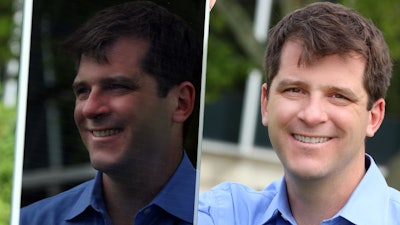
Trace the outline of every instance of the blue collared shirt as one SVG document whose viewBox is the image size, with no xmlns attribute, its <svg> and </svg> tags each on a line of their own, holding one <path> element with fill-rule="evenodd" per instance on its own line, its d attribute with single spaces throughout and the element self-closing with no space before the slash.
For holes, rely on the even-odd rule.
<svg viewBox="0 0 400 225">
<path fill-rule="evenodd" d="M 218 185 L 212 189 L 201 194 L 199 200 L 198 225 L 205 225 L 213 224 L 218 225 L 276 225 L 295 225 L 296 223 L 291 212 L 286 191 L 286 184 L 284 178 L 274 182 L 262 191 L 256 191 L 250 188 L 240 184 L 228 182 Z M 350 198 L 343 208 L 333 217 L 322 222 L 321 224 L 328 225 L 338 224 L 343 225 L 395 225 L 400 224 L 400 192 L 388 186 L 383 176 L 375 163 L 371 157 L 366 154 L 366 159 L 370 165 L 365 175 L 352 194 Z"/>
<path fill-rule="evenodd" d="M 93 225 L 112 225 L 111 221 L 107 213 L 102 193 L 102 173 L 98 172 L 96 178 L 57 195 L 37 202 L 21 209 L 20 225 L 46 225 L 55 224 L 60 225 L 75 224 L 84 225 L 88 224 Z M 160 225 L 184 225 L 193 224 L 196 171 L 185 154 L 178 168 L 159 194 L 155 197 L 151 203 L 139 211 L 135 218 L 135 225 L 149 225 L 153 224 Z"/>
</svg>

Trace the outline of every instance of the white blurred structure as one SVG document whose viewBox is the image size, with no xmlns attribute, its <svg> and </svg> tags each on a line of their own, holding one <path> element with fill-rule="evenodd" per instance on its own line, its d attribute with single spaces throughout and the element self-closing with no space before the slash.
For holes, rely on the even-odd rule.
<svg viewBox="0 0 400 225">
<path fill-rule="evenodd" d="M 14 107 L 17 102 L 18 83 L 19 63 L 19 58 L 21 45 L 20 42 L 21 38 L 22 22 L 22 0 L 16 0 L 13 2 L 14 6 L 13 27 L 12 36 L 11 34 L 10 41 L 8 44 L 13 57 L 7 61 L 5 75 L 6 73 L 6 78 L 3 85 L 3 93 L 2 100 L 5 106 L 10 107 Z"/>
<path fill-rule="evenodd" d="M 257 123 L 261 123 L 258 117 L 260 109 L 260 95 L 262 80 L 262 72 L 257 69 L 253 69 L 248 76 L 243 101 L 242 112 L 239 131 L 239 139 L 238 143 L 228 143 L 217 140 L 209 140 L 203 137 L 202 146 L 200 180 L 200 193 L 224 181 L 232 181 L 245 184 L 259 190 L 265 187 L 271 182 L 282 177 L 283 173 L 283 169 L 277 157 L 272 149 L 267 149 L 255 146 L 255 136 Z M 267 38 L 271 11 L 273 0 L 256 0 L 254 19 L 253 34 L 257 41 L 261 43 L 265 43 Z"/>
</svg>

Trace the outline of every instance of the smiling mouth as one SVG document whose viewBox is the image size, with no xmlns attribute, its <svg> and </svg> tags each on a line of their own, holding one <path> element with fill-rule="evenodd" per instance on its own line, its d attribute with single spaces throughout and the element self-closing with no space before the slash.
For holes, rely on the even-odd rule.
<svg viewBox="0 0 400 225">
<path fill-rule="evenodd" d="M 105 137 L 115 135 L 121 132 L 123 130 L 117 129 L 109 129 L 107 130 L 93 130 L 92 133 L 95 137 Z"/>
<path fill-rule="evenodd" d="M 315 137 L 305 136 L 294 134 L 296 135 L 293 135 L 295 139 L 301 142 L 306 143 L 316 144 L 317 143 L 323 143 L 328 141 L 332 138 L 326 137 Z"/>
</svg>

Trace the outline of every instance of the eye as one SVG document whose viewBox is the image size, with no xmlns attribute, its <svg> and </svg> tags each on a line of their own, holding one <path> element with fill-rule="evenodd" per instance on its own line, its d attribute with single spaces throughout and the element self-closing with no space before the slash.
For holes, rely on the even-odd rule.
<svg viewBox="0 0 400 225">
<path fill-rule="evenodd" d="M 299 88 L 293 87 L 289 88 L 288 88 L 284 90 L 285 92 L 298 93 L 302 92 L 303 91 Z"/>
<path fill-rule="evenodd" d="M 126 85 L 118 84 L 114 84 L 112 85 L 111 85 L 113 89 L 129 89 L 131 88 Z"/>
<path fill-rule="evenodd" d="M 340 99 L 347 99 L 344 95 L 336 93 L 334 95 L 333 93 L 331 97 L 333 98 Z"/>
<path fill-rule="evenodd" d="M 304 89 L 300 87 L 292 86 L 288 86 L 290 87 L 283 87 L 281 90 L 281 92 L 282 96 L 283 96 L 290 99 L 298 99 L 304 97 L 307 93 L 308 92 Z"/>
<path fill-rule="evenodd" d="M 74 86 L 73 91 L 77 99 L 82 99 L 87 98 L 84 96 L 87 96 L 90 92 L 90 88 L 83 86 L 77 86 L 79 87 L 75 87 Z"/>
<path fill-rule="evenodd" d="M 132 92 L 134 89 L 130 86 L 126 84 L 116 83 L 109 83 L 103 85 L 102 88 L 103 91 L 108 93 L 112 95 L 124 95 Z"/>
<path fill-rule="evenodd" d="M 341 106 L 345 106 L 351 103 L 352 102 L 354 102 L 351 99 L 344 95 L 339 93 L 334 93 L 329 96 L 330 98 L 330 100 L 333 104 Z"/>
<path fill-rule="evenodd" d="M 289 88 L 284 88 L 282 89 L 282 93 L 290 96 L 295 96 L 300 95 L 305 93 L 305 90 L 299 87 L 287 87 Z"/>
<path fill-rule="evenodd" d="M 124 84 L 107 84 L 105 88 L 112 91 L 114 90 L 117 91 L 129 90 L 132 89 L 128 86 Z"/>
</svg>

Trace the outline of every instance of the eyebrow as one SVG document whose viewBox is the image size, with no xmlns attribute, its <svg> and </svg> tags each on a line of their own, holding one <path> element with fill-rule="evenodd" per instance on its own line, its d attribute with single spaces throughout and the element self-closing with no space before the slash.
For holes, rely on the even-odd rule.
<svg viewBox="0 0 400 225">
<path fill-rule="evenodd" d="M 298 80 L 284 79 L 280 81 L 279 82 L 277 86 L 278 91 L 279 90 L 285 87 L 290 86 L 299 86 L 308 88 L 309 86 L 310 85 L 305 82 Z"/>
<path fill-rule="evenodd" d="M 138 86 L 138 79 L 136 77 L 134 78 L 121 75 L 122 76 L 117 76 L 104 78 L 100 80 L 100 84 L 105 84 L 116 83 L 125 84 L 129 86 Z"/>
<path fill-rule="evenodd" d="M 74 92 L 75 91 L 82 87 L 86 86 L 86 82 L 82 81 L 78 81 L 74 80 L 72 84 L 72 88 Z"/>
<path fill-rule="evenodd" d="M 122 75 L 118 75 L 118 76 L 109 77 L 105 78 L 102 78 L 99 83 L 101 84 L 99 85 L 106 85 L 112 83 L 117 83 L 124 84 L 128 86 L 135 87 L 139 87 L 139 85 L 138 78 L 133 78 Z M 86 81 L 80 81 L 74 80 L 73 84 L 72 85 L 73 90 L 75 90 L 81 87 L 86 86 L 88 85 Z"/>
</svg>

